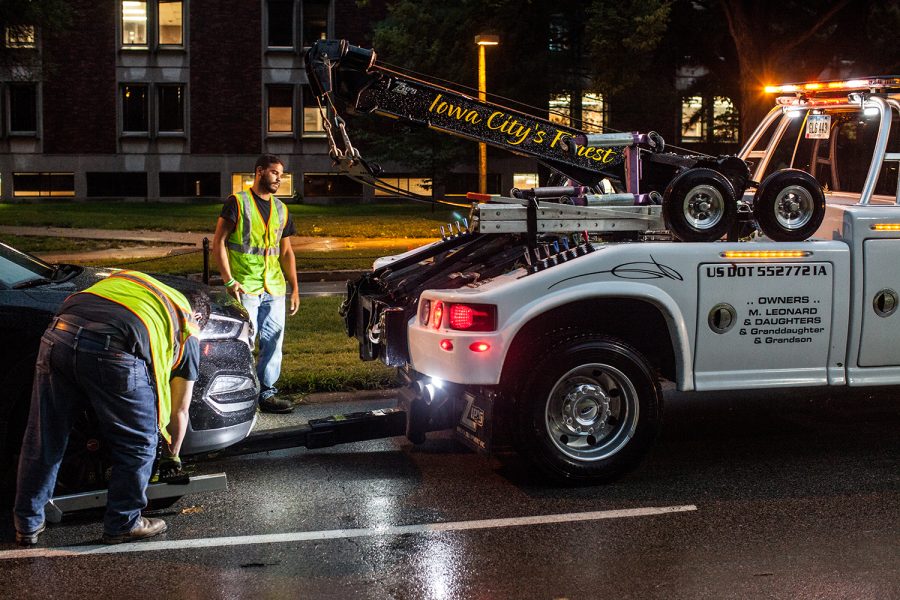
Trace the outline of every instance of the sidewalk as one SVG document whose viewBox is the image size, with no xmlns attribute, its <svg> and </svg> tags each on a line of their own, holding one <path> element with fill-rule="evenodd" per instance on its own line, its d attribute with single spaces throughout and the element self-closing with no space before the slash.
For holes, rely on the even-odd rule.
<svg viewBox="0 0 900 600">
<path fill-rule="evenodd" d="M 213 232 L 182 232 L 147 230 L 122 230 L 46 227 L 0 226 L 0 235 L 31 236 L 144 242 L 168 245 L 164 246 L 143 245 L 83 252 L 39 252 L 34 255 L 49 262 L 87 261 L 94 260 L 120 260 L 124 261 L 180 255 L 185 253 L 202 251 L 203 239 L 208 238 L 211 244 Z M 302 236 L 291 236 L 293 251 L 306 251 L 323 252 L 350 247 L 360 249 L 372 248 L 373 252 L 385 246 L 421 246 L 434 240 L 417 238 L 345 238 Z M 339 271 L 300 271 L 302 281 L 330 281 L 351 278 L 361 272 L 353 270 Z"/>
</svg>

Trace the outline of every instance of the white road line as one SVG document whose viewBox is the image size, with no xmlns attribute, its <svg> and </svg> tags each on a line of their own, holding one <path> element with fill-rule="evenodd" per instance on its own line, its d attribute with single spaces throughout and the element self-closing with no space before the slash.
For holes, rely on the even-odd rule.
<svg viewBox="0 0 900 600">
<path fill-rule="evenodd" d="M 695 505 L 654 507 L 508 518 L 382 527 L 359 529 L 346 529 L 243 536 L 164 541 L 151 541 L 111 545 L 76 546 L 53 548 L 38 548 L 4 551 L 0 551 L 0 560 L 31 558 L 67 557 L 90 555 L 179 550 L 276 543 L 302 542 L 306 541 L 454 531 L 486 529 L 551 524 L 659 515 L 699 510 Z"/>
</svg>

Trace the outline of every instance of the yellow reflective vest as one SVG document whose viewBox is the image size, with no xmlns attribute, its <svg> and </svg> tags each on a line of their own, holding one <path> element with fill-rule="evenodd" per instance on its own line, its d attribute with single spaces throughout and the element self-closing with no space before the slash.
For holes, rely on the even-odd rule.
<svg viewBox="0 0 900 600">
<path fill-rule="evenodd" d="M 282 234 L 287 221 L 287 209 L 281 201 L 272 196 L 272 204 L 268 221 L 264 220 L 250 192 L 246 190 L 235 194 L 238 204 L 238 215 L 234 230 L 226 241 L 232 277 L 240 283 L 246 293 L 256 295 L 265 291 L 274 296 L 283 296 L 286 292 L 286 281 L 280 265 L 280 246 Z"/>
<path fill-rule="evenodd" d="M 82 292 L 93 294 L 119 304 L 134 314 L 146 327 L 149 338 L 153 372 L 157 395 L 158 421 L 161 433 L 167 441 L 172 441 L 166 429 L 171 417 L 171 389 L 170 385 L 171 371 L 180 363 L 187 339 L 199 331 L 192 317 L 192 309 L 186 298 L 178 291 L 145 274 L 134 271 L 118 271 Z"/>
</svg>

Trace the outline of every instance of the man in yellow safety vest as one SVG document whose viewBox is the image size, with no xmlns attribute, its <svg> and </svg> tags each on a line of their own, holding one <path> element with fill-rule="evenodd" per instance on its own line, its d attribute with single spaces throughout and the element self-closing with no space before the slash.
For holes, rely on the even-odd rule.
<svg viewBox="0 0 900 600">
<path fill-rule="evenodd" d="M 273 155 L 263 155 L 256 161 L 253 184 L 250 189 L 229 196 L 218 219 L 213 244 L 213 253 L 225 285 L 229 291 L 247 309 L 258 339 L 257 373 L 260 384 L 259 407 L 265 412 L 286 413 L 294 410 L 290 400 L 278 397 L 275 385 L 280 377 L 285 320 L 285 296 L 290 286 L 290 314 L 295 315 L 299 307 L 299 292 L 295 257 L 289 238 L 295 233 L 294 223 L 285 205 L 274 195 L 279 188 L 284 171 L 283 161 Z"/>
<path fill-rule="evenodd" d="M 209 300 L 202 291 L 192 291 L 186 296 L 150 276 L 136 271 L 117 271 L 83 291 L 68 297 L 42 337 L 36 368 L 29 416 L 20 457 L 14 515 L 17 543 L 26 546 L 34 545 L 45 528 L 44 508 L 53 491 L 72 425 L 79 412 L 89 407 L 96 415 L 100 434 L 109 451 L 111 468 L 102 542 L 112 544 L 143 539 L 166 531 L 164 520 L 140 515 L 147 502 L 146 491 L 158 447 L 158 431 L 164 436 L 163 458 L 169 465 L 180 463 L 178 456 L 186 431 L 193 385 L 198 376 L 200 352 L 197 335 L 209 316 Z"/>
</svg>

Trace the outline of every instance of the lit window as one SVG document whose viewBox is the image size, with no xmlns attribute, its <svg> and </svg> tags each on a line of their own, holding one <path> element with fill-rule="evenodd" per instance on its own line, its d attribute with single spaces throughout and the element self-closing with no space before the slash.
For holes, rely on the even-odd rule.
<svg viewBox="0 0 900 600">
<path fill-rule="evenodd" d="M 36 44 L 35 27 L 30 25 L 14 25 L 6 27 L 5 34 L 5 42 L 7 48 L 35 48 Z"/>
<path fill-rule="evenodd" d="M 174 45 L 179 46 L 183 45 L 183 3 L 179 0 L 175 1 L 171 0 L 159 0 L 158 9 L 158 37 L 160 45 Z"/>
<path fill-rule="evenodd" d="M 122 107 L 122 118 L 123 132 L 131 132 L 146 133 L 149 131 L 148 92 L 148 86 L 145 84 L 126 84 L 121 87 Z"/>
<path fill-rule="evenodd" d="M 603 130 L 605 122 L 605 107 L 602 94 L 594 92 L 586 92 L 581 95 L 581 119 L 579 120 L 572 110 L 572 98 L 570 94 L 559 94 L 551 95 L 549 101 L 549 120 L 553 123 L 567 127 L 573 127 L 587 131 L 598 132 Z"/>
<path fill-rule="evenodd" d="M 550 122 L 568 127 L 571 126 L 571 96 L 568 94 L 558 94 L 556 95 L 551 95 L 549 102 L 549 118 Z"/>
<path fill-rule="evenodd" d="M 719 96 L 713 98 L 713 117 L 714 137 L 715 141 L 726 142 L 737 142 L 738 140 L 740 126 L 738 114 L 730 98 Z"/>
<path fill-rule="evenodd" d="M 158 96 L 159 132 L 184 132 L 184 87 L 180 85 L 162 85 L 158 87 Z"/>
<path fill-rule="evenodd" d="M 683 98 L 682 105 L 682 126 L 681 135 L 682 141 L 703 141 L 705 132 L 705 121 L 703 113 L 703 102 L 702 98 L 698 96 Z"/>
<path fill-rule="evenodd" d="M 316 135 L 314 136 L 324 135 L 324 128 L 322 114 L 310 86 L 303 86 L 302 90 L 303 96 L 303 131 L 304 135 Z"/>
<path fill-rule="evenodd" d="M 292 48 L 294 45 L 293 20 L 293 0 L 268 0 L 267 7 L 268 33 L 268 46 L 276 48 Z"/>
<path fill-rule="evenodd" d="M 290 86 L 270 86 L 268 89 L 268 124 L 267 131 L 270 133 L 291 133 L 293 129 L 293 88 Z"/>
<path fill-rule="evenodd" d="M 148 19 L 147 6 L 147 2 L 143 0 L 122 0 L 122 44 L 125 46 L 146 46 L 148 43 L 147 34 L 148 30 L 147 25 Z"/>
<path fill-rule="evenodd" d="M 56 173 L 41 172 L 37 173 L 13 173 L 13 197 L 71 197 L 75 195 L 74 188 L 74 173 Z"/>
<path fill-rule="evenodd" d="M 303 46 L 311 46 L 315 41 L 327 38 L 327 34 L 328 14 L 329 4 L 328 0 L 304 0 L 303 5 L 302 24 Z"/>
<path fill-rule="evenodd" d="M 605 107 L 602 94 L 598 93 L 584 93 L 582 96 L 582 129 L 589 132 L 602 132 L 605 125 Z"/>
<path fill-rule="evenodd" d="M 8 103 L 9 111 L 8 120 L 9 132 L 14 133 L 34 134 L 37 130 L 37 85 L 32 83 L 25 84 L 11 84 L 8 89 Z"/>
<path fill-rule="evenodd" d="M 538 173 L 513 173 L 513 187 L 520 190 L 538 187 Z"/>
<path fill-rule="evenodd" d="M 380 177 L 380 180 L 389 185 L 402 191 L 409 192 L 422 196 L 431 197 L 432 193 L 432 188 L 431 179 L 423 178 L 395 177 Z M 398 193 L 387 190 L 375 189 L 375 196 L 398 196 Z"/>
<path fill-rule="evenodd" d="M 254 174 L 249 172 L 243 173 L 231 173 L 231 193 L 235 194 L 251 188 L 254 181 Z M 292 197 L 294 194 L 294 190 L 292 174 L 288 172 L 284 172 L 282 176 L 280 185 L 276 196 L 283 198 L 286 197 Z"/>
</svg>

